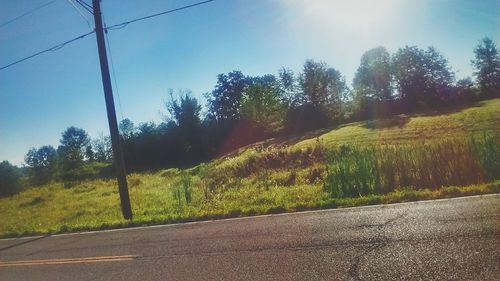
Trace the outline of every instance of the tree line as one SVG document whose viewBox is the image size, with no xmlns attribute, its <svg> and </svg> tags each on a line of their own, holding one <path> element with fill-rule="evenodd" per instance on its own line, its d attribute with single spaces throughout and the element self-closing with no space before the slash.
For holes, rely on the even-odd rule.
<svg viewBox="0 0 500 281">
<path fill-rule="evenodd" d="M 184 167 L 205 161 L 256 141 L 279 135 L 294 134 L 349 122 L 437 108 L 500 96 L 500 56 L 494 42 L 489 38 L 483 38 L 474 49 L 474 58 L 471 62 L 474 68 L 474 80 L 469 77 L 457 80 L 446 58 L 434 47 L 423 49 L 413 46 L 406 46 L 391 54 L 382 46 L 367 51 L 362 56 L 350 88 L 347 84 L 345 78 L 338 70 L 321 61 L 306 60 L 300 73 L 295 73 L 287 68 L 280 69 L 278 75 L 248 76 L 237 70 L 217 76 L 217 82 L 212 90 L 204 94 L 206 101 L 206 113 L 202 114 L 202 106 L 189 90 L 169 91 L 167 102 L 163 105 L 168 114 L 164 121 L 158 124 L 152 122 L 142 123 L 137 126 L 129 119 L 122 120 L 119 125 L 127 171 L 147 170 L 169 167 Z M 59 147 L 55 148 L 49 145 L 30 149 L 25 157 L 30 183 L 41 184 L 53 180 L 69 181 L 114 174 L 112 167 L 101 163 L 111 163 L 112 155 L 110 137 L 101 135 L 92 140 L 83 129 L 70 127 L 62 133 Z M 0 173 L 15 174 L 15 167 L 5 161 L 0 164 Z M 9 177 L 1 176 L 1 190 L 7 190 L 6 185 L 13 186 Z"/>
</svg>

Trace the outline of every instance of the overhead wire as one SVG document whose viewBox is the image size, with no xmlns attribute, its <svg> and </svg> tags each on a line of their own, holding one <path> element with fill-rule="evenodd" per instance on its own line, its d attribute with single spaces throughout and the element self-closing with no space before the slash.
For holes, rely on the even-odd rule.
<svg viewBox="0 0 500 281">
<path fill-rule="evenodd" d="M 76 2 L 80 5 L 91 14 L 93 14 L 93 7 L 85 2 L 86 1 L 80 0 L 75 0 L 75 2 Z"/>
<path fill-rule="evenodd" d="M 201 5 L 216 1 L 217 0 L 205 0 L 207 1 L 203 1 L 192 4 L 177 8 L 150 15 L 123 22 L 118 24 L 117 24 L 112 25 L 106 28 L 109 30 L 115 30 L 123 28 L 127 26 L 128 24 L 144 20 L 163 15 L 190 8 Z"/>
<path fill-rule="evenodd" d="M 13 62 L 4 66 L 0 67 L 0 70 L 3 70 L 7 68 L 17 64 L 24 61 L 40 55 L 44 53 L 49 52 L 56 51 L 71 43 L 80 39 L 82 39 L 95 32 L 95 29 L 91 31 L 86 33 L 72 39 L 59 44 L 31 55 Z"/>
<path fill-rule="evenodd" d="M 122 121 L 124 118 L 121 102 L 121 99 L 118 87 L 118 85 L 115 70 L 114 66 L 112 53 L 111 50 L 110 41 L 109 39 L 107 30 L 105 28 L 105 32 L 104 32 L 107 44 L 106 45 L 108 50 L 110 63 L 111 65 L 111 71 L 112 73 L 115 91 L 117 95 L 118 99 L 118 102 L 121 118 Z M 104 22 L 105 27 L 106 27 L 106 23 Z"/>
<path fill-rule="evenodd" d="M 72 0 L 67 0 L 67 1 L 79 14 L 86 22 L 89 28 L 90 30 L 91 28 L 91 27 L 90 23 L 88 19 L 82 12 L 73 2 Z"/>
<path fill-rule="evenodd" d="M 117 24 L 115 24 L 105 28 L 105 31 L 119 29 L 123 28 L 129 24 L 158 16 L 167 14 L 201 5 L 216 1 L 217 0 L 206 0 L 189 5 L 165 11 L 147 16 L 142 17 L 134 19 Z M 15 61 L 4 66 L 0 67 L 0 70 L 3 70 L 7 68 L 32 58 L 48 52 L 56 51 L 71 43 L 80 39 L 82 39 L 95 32 L 95 30 L 86 33 L 62 43 L 59 44 L 47 49 L 43 50 L 31 55 Z M 10 22 L 33 12 L 46 6 L 51 4 L 58 0 L 53 0 L 46 3 L 10 21 Z M 92 14 L 91 6 L 82 0 L 74 0 Z M 9 22 L 2 24 L 4 25 Z"/>
<path fill-rule="evenodd" d="M 52 0 L 34 8 L 20 15 L 5 22 L 0 24 L 0 28 L 5 26 L 13 22 L 22 18 L 35 12 L 56 2 L 58 0 Z"/>
</svg>

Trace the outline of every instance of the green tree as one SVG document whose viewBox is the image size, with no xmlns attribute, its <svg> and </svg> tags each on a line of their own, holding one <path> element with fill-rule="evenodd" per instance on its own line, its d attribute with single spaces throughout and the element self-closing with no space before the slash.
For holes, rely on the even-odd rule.
<svg viewBox="0 0 500 281">
<path fill-rule="evenodd" d="M 62 133 L 62 137 L 60 140 L 60 146 L 58 147 L 58 151 L 61 158 L 63 170 L 67 171 L 75 169 L 81 166 L 85 158 L 85 153 L 86 147 L 90 144 L 90 140 L 85 130 L 78 128 L 72 126 L 68 128 Z"/>
<path fill-rule="evenodd" d="M 201 145 L 201 122 L 200 115 L 201 107 L 198 103 L 197 99 L 191 96 L 191 91 L 181 91 L 179 94 L 179 100 L 174 98 L 173 90 L 169 89 L 169 101 L 165 104 L 170 116 L 171 121 L 175 122 L 179 133 L 178 137 L 179 137 L 185 152 L 189 153 L 191 158 L 200 153 Z"/>
<path fill-rule="evenodd" d="M 153 122 L 143 122 L 138 125 L 137 134 L 137 136 L 141 136 L 142 137 L 154 135 L 158 134 L 158 126 Z"/>
<path fill-rule="evenodd" d="M 173 120 L 178 126 L 187 128 L 192 127 L 196 127 L 201 124 L 200 115 L 201 107 L 198 103 L 197 99 L 193 97 L 191 92 L 187 90 L 179 92 L 179 100 L 176 100 L 172 89 L 169 89 L 169 101 L 165 105 L 170 115 L 171 120 Z"/>
<path fill-rule="evenodd" d="M 282 67 L 279 72 L 279 79 L 278 81 L 279 89 L 281 92 L 281 96 L 283 100 L 289 107 L 298 105 L 300 98 L 298 91 L 297 80 L 294 73 L 291 69 Z"/>
<path fill-rule="evenodd" d="M 219 122 L 236 121 L 240 119 L 240 107 L 244 92 L 248 85 L 248 79 L 239 71 L 233 71 L 227 74 L 219 74 L 217 83 L 214 90 L 210 93 L 206 94 L 209 106 L 209 114 Z"/>
<path fill-rule="evenodd" d="M 48 146 L 43 146 L 37 149 L 32 147 L 28 152 L 25 157 L 25 162 L 30 168 L 30 176 L 33 183 L 38 184 L 42 184 L 47 182 L 54 178 L 57 171 L 57 154 L 55 149 L 51 146 L 47 145 Z"/>
<path fill-rule="evenodd" d="M 101 162 L 111 162 L 113 154 L 112 153 L 111 139 L 110 136 L 105 136 L 101 133 L 98 137 L 92 141 L 92 145 L 94 153 L 94 157 L 96 161 Z"/>
<path fill-rule="evenodd" d="M 88 144 L 85 148 L 85 156 L 87 160 L 88 161 L 90 162 L 95 161 L 95 154 L 92 145 L 91 141 L 89 139 L 89 146 Z"/>
<path fill-rule="evenodd" d="M 484 97 L 500 96 L 500 56 L 497 48 L 494 42 L 489 37 L 484 37 L 474 50 L 475 58 L 472 63 L 475 69 L 474 75 L 475 75 L 480 90 L 480 94 Z"/>
<path fill-rule="evenodd" d="M 377 47 L 366 52 L 362 55 L 360 65 L 357 70 L 353 81 L 353 85 L 356 97 L 357 96 L 367 97 L 376 101 L 387 101 L 392 99 L 391 76 L 391 62 L 390 55 L 384 47 Z"/>
<path fill-rule="evenodd" d="M 302 74 L 300 78 L 300 85 L 302 92 L 302 105 L 307 105 L 312 107 L 313 111 L 325 112 L 329 118 L 336 118 L 339 116 L 340 112 L 341 101 L 347 93 L 347 87 L 345 81 L 340 72 L 330 67 L 325 62 L 316 62 L 312 60 L 307 60 L 304 65 Z"/>
<path fill-rule="evenodd" d="M 404 103 L 407 109 L 412 109 L 432 106 L 437 104 L 441 95 L 447 94 L 453 85 L 454 75 L 450 68 L 447 60 L 434 48 L 430 47 L 426 50 L 420 49 L 414 46 L 410 47 L 406 47 L 398 50 L 394 56 L 392 61 L 395 81 L 397 86 L 399 97 Z"/>
<path fill-rule="evenodd" d="M 134 124 L 130 119 L 126 118 L 122 120 L 121 120 L 119 124 L 119 131 L 121 136 L 125 139 L 129 139 L 133 137 L 136 131 Z"/>
<path fill-rule="evenodd" d="M 475 94 L 477 90 L 475 87 L 473 80 L 469 77 L 466 77 L 459 80 L 455 83 L 455 98 L 459 101 L 469 101 L 473 99 Z"/>
<path fill-rule="evenodd" d="M 241 114 L 244 119 L 251 120 L 260 124 L 276 128 L 281 126 L 284 116 L 284 109 L 283 100 L 280 93 L 276 79 L 273 75 L 265 75 L 267 76 L 253 78 L 252 85 L 247 88 L 241 104 Z"/>
<path fill-rule="evenodd" d="M 13 194 L 18 191 L 21 187 L 21 176 L 18 170 L 18 168 L 12 165 L 8 161 L 4 161 L 0 163 L 0 196 L 7 196 Z"/>
</svg>

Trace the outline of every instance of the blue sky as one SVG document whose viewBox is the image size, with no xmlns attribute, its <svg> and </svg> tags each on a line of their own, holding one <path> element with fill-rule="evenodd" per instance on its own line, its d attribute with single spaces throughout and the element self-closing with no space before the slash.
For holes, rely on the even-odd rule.
<svg viewBox="0 0 500 281">
<path fill-rule="evenodd" d="M 206 5 L 132 24 L 120 30 L 110 31 L 109 38 L 116 75 L 120 105 L 115 90 L 118 118 L 129 118 L 136 123 L 150 121 L 161 122 L 168 89 L 190 88 L 199 99 L 215 85 L 216 75 L 238 69 L 248 75 L 276 74 L 283 65 L 298 72 L 306 59 L 322 60 L 339 70 L 351 81 L 363 51 L 382 45 L 392 52 L 405 45 L 434 46 L 446 56 L 459 78 L 472 75 L 470 61 L 473 57 L 472 49 L 483 36 L 490 36 L 498 45 L 500 41 L 500 0 L 423 0 L 419 1 L 389 0 L 218 0 Z M 57 147 L 62 130 L 72 125 L 83 128 L 93 137 L 108 131 L 95 36 L 91 35 L 55 52 L 47 53 L 4 70 L 0 71 L 0 159 L 20 165 L 29 148 L 49 144 Z M 0 66 L 90 31 L 88 24 L 66 0 L 59 0 L 27 16 L 0 27 Z M 102 7 L 105 20 L 109 25 L 197 2 L 199 0 L 103 0 Z M 0 25 L 21 14 L 43 4 L 49 0 L 0 0 Z M 87 14 L 92 27 L 92 18 Z"/>
</svg>

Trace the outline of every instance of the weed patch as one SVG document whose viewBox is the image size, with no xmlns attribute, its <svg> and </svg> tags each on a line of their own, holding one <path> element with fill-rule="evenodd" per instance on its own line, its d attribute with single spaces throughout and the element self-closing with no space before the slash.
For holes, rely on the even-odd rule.
<svg viewBox="0 0 500 281">
<path fill-rule="evenodd" d="M 325 191 L 329 192 L 333 198 L 363 196 L 371 194 L 383 194 L 406 187 L 438 189 L 444 186 L 477 184 L 496 180 L 499 176 L 498 162 L 500 158 L 500 139 L 485 135 L 480 139 L 475 137 L 468 140 L 448 140 L 440 142 L 430 143 L 398 145 L 368 146 L 343 145 L 326 151 L 327 167 L 327 175 L 324 185 Z"/>
</svg>

